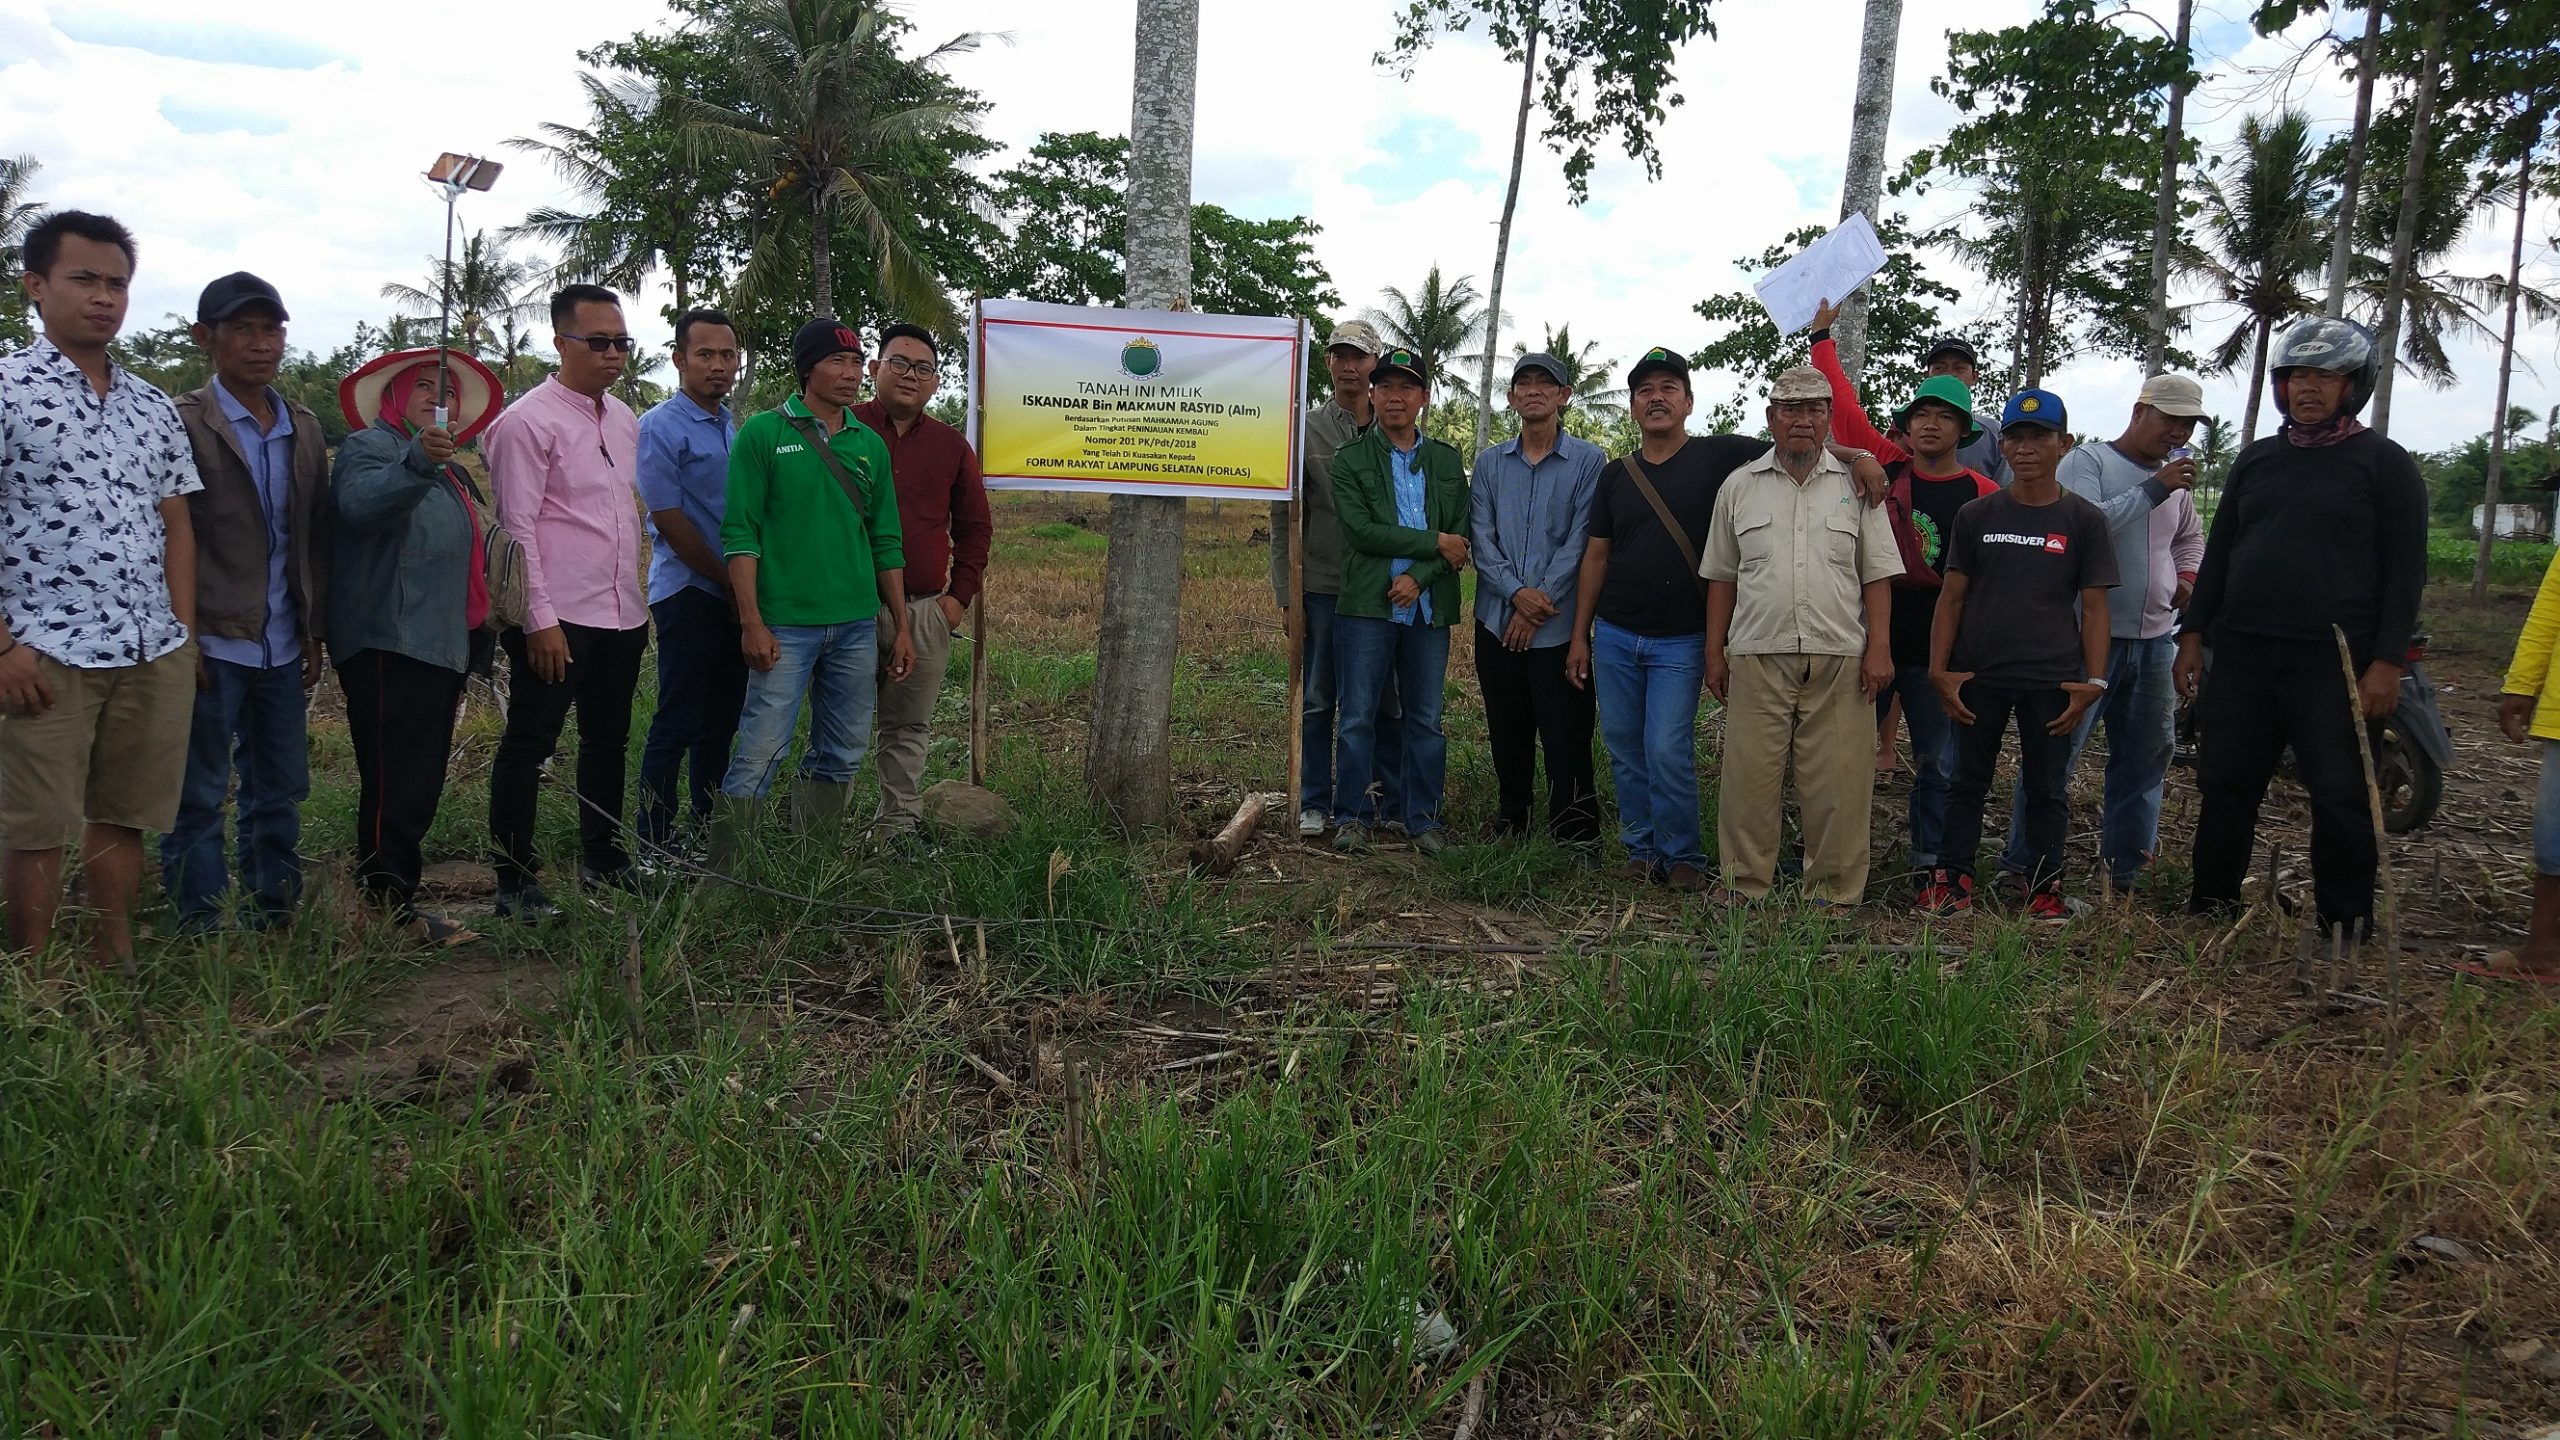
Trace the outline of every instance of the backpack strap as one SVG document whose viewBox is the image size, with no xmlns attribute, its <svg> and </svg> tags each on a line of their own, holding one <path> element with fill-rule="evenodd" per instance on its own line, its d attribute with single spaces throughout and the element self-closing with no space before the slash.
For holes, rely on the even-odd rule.
<svg viewBox="0 0 2560 1440">
<path fill-rule="evenodd" d="M 1706 582 L 1700 572 L 1699 551 L 1651 481 L 1641 462 L 1639 454 L 1631 451 L 1621 461 L 1626 472 L 1646 500 L 1682 555 L 1703 603 L 1707 596 Z"/>
</svg>

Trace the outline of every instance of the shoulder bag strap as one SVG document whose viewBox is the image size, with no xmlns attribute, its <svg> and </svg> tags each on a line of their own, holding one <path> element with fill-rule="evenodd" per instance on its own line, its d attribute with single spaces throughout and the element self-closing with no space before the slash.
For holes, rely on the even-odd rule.
<svg viewBox="0 0 2560 1440">
<path fill-rule="evenodd" d="M 1650 480 L 1636 452 L 1631 452 L 1621 460 L 1627 474 L 1649 504 L 1682 555 L 1703 602 L 1706 595 L 1706 581 L 1700 573 L 1700 558 L 1698 550 Z"/>
<path fill-rule="evenodd" d="M 837 481 L 859 518 L 868 524 L 868 513 L 862 497 L 860 484 L 833 449 L 823 428 L 813 419 L 782 412 L 785 421 L 815 449 Z"/>
</svg>

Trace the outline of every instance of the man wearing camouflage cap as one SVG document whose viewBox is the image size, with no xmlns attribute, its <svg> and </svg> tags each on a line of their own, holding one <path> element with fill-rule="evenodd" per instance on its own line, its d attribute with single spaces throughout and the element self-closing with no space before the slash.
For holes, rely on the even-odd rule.
<svg viewBox="0 0 2560 1440">
<path fill-rule="evenodd" d="M 1890 581 L 1904 569 L 1886 512 L 1863 503 L 1848 466 L 1827 449 L 1832 387 L 1812 366 L 1797 366 L 1778 376 L 1766 415 L 1774 449 L 1734 472 L 1719 494 L 1700 570 L 1709 583 L 1705 683 L 1728 706 L 1717 825 L 1727 896 L 1763 897 L 1775 879 L 1789 769 L 1804 820 L 1806 896 L 1818 905 L 1853 905 L 1862 898 L 1867 876 L 1874 734 L 1871 701 L 1895 679 L 1890 647 Z"/>
<path fill-rule="evenodd" d="M 1301 520 L 1300 504 L 1276 501 L 1271 508 L 1271 580 L 1276 603 L 1285 613 L 1294 602 L 1302 609 L 1300 834 L 1321 835 L 1334 809 L 1337 674 L 1332 643 L 1342 563 L 1342 535 L 1333 495 L 1332 464 L 1339 451 L 1364 435 L 1375 421 L 1368 374 L 1384 347 L 1372 326 L 1364 320 L 1346 319 L 1332 327 L 1324 356 L 1332 388 L 1328 398 L 1309 404 L 1302 423 L 1302 582 L 1292 602 L 1289 554 L 1290 527 Z M 1388 823 L 1401 822 L 1401 730 L 1392 724 L 1381 729 L 1375 741 L 1373 782 L 1385 801 L 1381 812 Z M 1391 676 L 1381 703 L 1387 717 L 1401 715 Z"/>
</svg>

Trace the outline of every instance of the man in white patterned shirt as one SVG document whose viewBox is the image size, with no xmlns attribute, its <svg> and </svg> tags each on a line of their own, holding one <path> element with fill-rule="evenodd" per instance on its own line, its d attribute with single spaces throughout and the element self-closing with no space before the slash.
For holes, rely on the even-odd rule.
<svg viewBox="0 0 2560 1440">
<path fill-rule="evenodd" d="M 24 239 L 24 290 L 42 319 L 42 339 L 0 362 L 0 716 L 0 828 L 12 948 L 38 952 L 52 936 L 65 848 L 77 839 L 95 922 L 91 952 L 102 962 L 131 966 L 131 910 L 143 864 L 142 832 L 168 829 L 178 808 L 196 679 L 194 543 L 185 495 L 202 488 L 179 417 L 168 397 L 110 362 L 106 350 L 125 318 L 135 254 L 131 233 L 108 217 L 67 210 L 42 219 Z"/>
</svg>

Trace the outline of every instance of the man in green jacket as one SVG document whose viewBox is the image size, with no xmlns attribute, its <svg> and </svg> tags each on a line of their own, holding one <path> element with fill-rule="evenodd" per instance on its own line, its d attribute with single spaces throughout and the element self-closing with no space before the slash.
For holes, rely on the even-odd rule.
<svg viewBox="0 0 2560 1440">
<path fill-rule="evenodd" d="M 804 823 L 840 819 L 868 740 L 877 699 L 881 622 L 891 623 L 887 676 L 902 681 L 914 663 L 904 590 L 902 539 L 889 453 L 882 437 L 853 416 L 865 358 L 857 333 L 831 317 L 801 326 L 791 346 L 801 390 L 778 408 L 745 421 L 732 444 L 721 536 L 751 678 L 713 835 L 716 864 L 728 864 L 772 784 L 791 741 L 804 698 L 812 700 L 810 734 L 793 791 L 794 810 Z"/>
<path fill-rule="evenodd" d="M 1435 857 L 1448 847 L 1439 819 L 1447 756 L 1440 711 L 1452 623 L 1462 614 L 1456 571 L 1468 563 L 1469 489 L 1460 452 L 1418 429 L 1429 398 L 1427 368 L 1413 352 L 1394 348 L 1380 357 L 1370 374 L 1376 425 L 1337 453 L 1332 471 L 1334 499 L 1344 542 L 1334 635 L 1340 732 L 1337 777 L 1371 775 L 1382 701 L 1391 676 L 1401 702 L 1403 821 L 1419 852 Z M 1366 852 L 1381 797 L 1336 784 L 1336 851 Z"/>
</svg>

